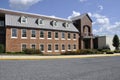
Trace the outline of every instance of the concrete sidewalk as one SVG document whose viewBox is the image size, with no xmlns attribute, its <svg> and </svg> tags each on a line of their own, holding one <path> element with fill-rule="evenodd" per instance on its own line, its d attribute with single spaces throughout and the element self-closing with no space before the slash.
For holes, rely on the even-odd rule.
<svg viewBox="0 0 120 80">
<path fill-rule="evenodd" d="M 120 56 L 120 54 L 98 54 L 96 55 L 68 55 L 54 56 L 28 56 L 30 55 L 26 56 L 28 55 L 22 56 L 24 55 L 15 56 L 1 55 L 0 56 L 0 60 L 41 60 L 54 59 L 66 59 L 79 58 L 88 58 L 101 57 L 105 57 L 116 56 Z"/>
</svg>

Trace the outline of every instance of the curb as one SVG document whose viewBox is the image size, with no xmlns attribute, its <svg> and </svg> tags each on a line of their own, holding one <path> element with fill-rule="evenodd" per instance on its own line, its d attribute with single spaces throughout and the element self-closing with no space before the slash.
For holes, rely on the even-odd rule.
<svg viewBox="0 0 120 80">
<path fill-rule="evenodd" d="M 97 55 L 71 55 L 67 56 L 69 55 L 65 56 L 10 56 L 2 55 L 0 56 L 0 60 L 44 60 L 57 59 L 73 59 L 86 58 L 92 58 L 105 57 L 119 56 L 120 56 L 120 54 L 101 54 Z"/>
</svg>

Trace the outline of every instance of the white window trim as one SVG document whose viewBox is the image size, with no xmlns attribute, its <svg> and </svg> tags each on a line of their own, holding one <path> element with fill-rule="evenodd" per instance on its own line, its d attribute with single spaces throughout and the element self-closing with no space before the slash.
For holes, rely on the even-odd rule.
<svg viewBox="0 0 120 80">
<path fill-rule="evenodd" d="M 67 46 L 67 50 L 70 51 L 72 51 L 71 44 L 68 44 Z M 68 45 L 70 45 L 70 49 L 68 49 Z"/>
<path fill-rule="evenodd" d="M 52 32 L 50 31 L 47 32 L 47 39 L 51 40 L 52 38 Z M 49 32 L 51 32 L 51 38 L 48 38 L 48 33 Z"/>
<path fill-rule="evenodd" d="M 77 44 L 73 44 L 73 51 L 76 51 L 77 49 Z M 74 45 L 76 45 L 76 49 L 74 49 Z"/>
<path fill-rule="evenodd" d="M 52 52 L 52 44 L 50 43 L 48 44 L 47 45 L 47 52 Z M 51 45 L 51 50 L 48 50 L 48 45 Z"/>
<path fill-rule="evenodd" d="M 27 49 L 27 43 L 21 43 L 21 52 L 22 50 L 22 45 L 25 44 Z"/>
<path fill-rule="evenodd" d="M 37 22 L 38 25 L 44 25 L 44 20 L 42 19 L 38 19 Z M 42 20 L 42 24 L 40 24 L 40 20 Z"/>
<path fill-rule="evenodd" d="M 64 37 L 63 39 L 62 37 L 62 33 L 64 33 L 64 36 L 65 34 L 65 32 L 61 32 L 61 40 L 65 40 L 65 36 Z"/>
<path fill-rule="evenodd" d="M 31 45 L 30 43 L 30 47 L 32 50 L 32 45 L 35 45 L 35 50 L 36 48 L 36 43 L 32 43 Z"/>
<path fill-rule="evenodd" d="M 57 23 L 57 21 L 53 21 L 53 25 L 55 28 L 58 24 Z M 55 24 L 56 22 L 56 26 Z"/>
<path fill-rule="evenodd" d="M 15 28 L 17 31 L 17 36 L 15 37 L 12 36 L 12 29 L 14 28 L 11 28 L 11 38 L 17 39 L 18 37 L 18 30 L 19 29 Z"/>
<path fill-rule="evenodd" d="M 39 44 L 39 48 L 41 52 L 45 52 L 45 46 L 42 42 L 41 44 Z M 41 45 L 44 45 L 44 51 L 41 51 L 40 46 Z"/>
<path fill-rule="evenodd" d="M 61 51 L 64 52 L 66 51 L 66 47 L 65 46 L 65 50 L 62 50 L 62 45 L 66 46 L 65 45 L 66 44 L 61 44 Z"/>
<path fill-rule="evenodd" d="M 20 21 L 22 23 L 27 23 L 27 17 L 23 16 L 21 16 Z M 22 22 L 23 17 L 24 18 L 26 18 L 26 22 Z"/>
<path fill-rule="evenodd" d="M 71 32 L 70 34 L 70 38 L 68 38 L 68 33 L 67 36 L 67 40 L 71 40 Z"/>
<path fill-rule="evenodd" d="M 40 36 L 39 34 L 39 38 L 39 39 L 45 39 L 45 31 L 42 30 L 41 29 L 39 32 L 40 35 L 40 32 L 43 31 L 44 33 L 44 38 L 41 38 Z"/>
<path fill-rule="evenodd" d="M 74 32 L 73 35 L 73 40 L 78 40 L 76 39 L 77 37 L 77 36 Z M 74 33 L 76 36 L 76 38 L 74 38 Z"/>
<path fill-rule="evenodd" d="M 65 28 L 69 28 L 70 27 L 70 23 L 66 22 L 65 21 L 64 26 Z"/>
<path fill-rule="evenodd" d="M 26 37 L 22 37 L 22 30 L 24 29 L 21 29 L 21 39 L 27 39 L 27 28 L 26 31 Z"/>
<path fill-rule="evenodd" d="M 36 39 L 36 35 L 35 33 L 35 37 L 32 37 L 31 35 L 32 35 L 32 31 L 31 29 L 31 34 L 30 34 L 31 38 L 32 39 Z M 36 33 L 36 29 L 35 32 Z"/>
<path fill-rule="evenodd" d="M 54 50 L 55 52 L 59 52 L 59 45 L 60 44 L 56 43 L 54 45 Z M 55 45 L 58 45 L 58 50 L 55 50 L 56 46 L 55 48 Z"/>
<path fill-rule="evenodd" d="M 55 34 L 56 32 L 54 32 L 54 36 L 55 40 L 59 40 L 59 32 L 56 33 L 58 33 L 58 38 L 55 37 Z"/>
</svg>

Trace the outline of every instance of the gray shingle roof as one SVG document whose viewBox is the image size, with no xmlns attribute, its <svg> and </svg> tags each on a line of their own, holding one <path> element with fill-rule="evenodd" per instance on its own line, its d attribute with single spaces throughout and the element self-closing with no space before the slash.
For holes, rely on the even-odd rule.
<svg viewBox="0 0 120 80">
<path fill-rule="evenodd" d="M 71 20 L 64 19 L 60 18 L 55 18 L 47 16 L 45 16 L 37 14 L 28 13 L 16 11 L 8 10 L 4 9 L 0 9 L 0 13 L 6 14 L 5 15 L 5 25 L 8 26 L 24 27 L 33 28 L 47 29 L 47 30 L 51 29 L 49 30 L 59 30 L 66 31 L 75 32 L 79 32 L 73 24 Z M 19 21 L 21 17 L 22 16 L 28 17 L 27 18 L 27 23 L 22 23 Z M 44 23 L 45 24 L 39 25 L 37 24 L 36 21 L 37 20 L 39 19 L 43 19 Z M 57 26 L 53 26 L 49 23 L 52 21 L 57 21 Z M 65 27 L 64 28 L 63 23 L 69 23 L 69 27 Z"/>
</svg>

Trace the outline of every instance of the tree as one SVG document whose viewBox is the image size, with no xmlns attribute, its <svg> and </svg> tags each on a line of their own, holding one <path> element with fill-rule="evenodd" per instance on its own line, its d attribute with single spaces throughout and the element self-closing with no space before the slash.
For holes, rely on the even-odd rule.
<svg viewBox="0 0 120 80">
<path fill-rule="evenodd" d="M 119 48 L 119 37 L 116 35 L 114 35 L 113 40 L 113 45 L 117 51 Z"/>
</svg>

